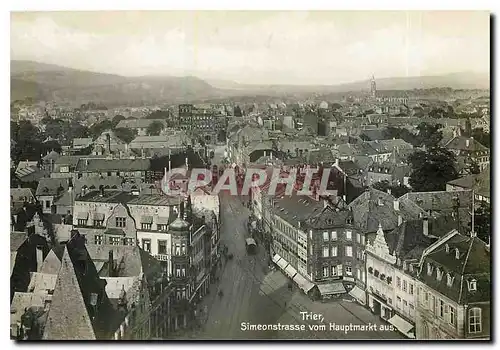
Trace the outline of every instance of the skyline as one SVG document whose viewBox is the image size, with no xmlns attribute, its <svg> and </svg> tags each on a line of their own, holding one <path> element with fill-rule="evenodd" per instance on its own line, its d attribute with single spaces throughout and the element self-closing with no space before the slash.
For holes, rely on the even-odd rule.
<svg viewBox="0 0 500 350">
<path fill-rule="evenodd" d="M 205 79 L 219 79 L 251 84 L 333 85 L 369 79 L 374 73 L 376 78 L 437 75 L 466 71 L 489 72 L 490 58 L 490 14 L 485 11 L 313 11 L 308 12 L 274 11 L 101 11 L 97 12 L 11 12 L 11 60 L 30 60 L 84 70 L 128 76 L 159 75 L 183 76 L 190 75 Z"/>
</svg>

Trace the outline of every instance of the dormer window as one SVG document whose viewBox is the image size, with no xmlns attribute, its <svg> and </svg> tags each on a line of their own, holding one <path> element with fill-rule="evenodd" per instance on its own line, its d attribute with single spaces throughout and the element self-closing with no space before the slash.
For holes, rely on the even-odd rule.
<svg viewBox="0 0 500 350">
<path fill-rule="evenodd" d="M 439 268 L 437 268 L 436 273 L 437 271 L 436 277 L 438 281 L 441 281 L 443 276 L 443 271 Z"/>
<path fill-rule="evenodd" d="M 433 270 L 433 266 L 429 263 L 427 263 L 427 275 L 430 276 L 432 275 Z"/>
<path fill-rule="evenodd" d="M 450 248 L 449 250 L 449 245 L 447 244 L 446 243 L 445 248 L 446 253 L 450 253 L 449 252 Z"/>
<path fill-rule="evenodd" d="M 448 272 L 447 275 L 447 286 L 450 287 L 453 285 L 454 277 L 452 277 Z"/>
<path fill-rule="evenodd" d="M 460 259 L 460 252 L 457 247 L 456 249 L 455 247 L 455 256 L 457 260 Z"/>
<path fill-rule="evenodd" d="M 477 290 L 477 281 L 474 279 L 473 279 L 468 282 L 468 289 L 471 293 L 472 292 Z"/>
</svg>

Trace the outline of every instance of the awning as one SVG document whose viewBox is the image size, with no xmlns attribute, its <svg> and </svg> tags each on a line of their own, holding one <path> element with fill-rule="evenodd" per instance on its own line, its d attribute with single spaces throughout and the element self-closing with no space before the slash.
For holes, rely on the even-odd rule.
<svg viewBox="0 0 500 350">
<path fill-rule="evenodd" d="M 285 273 L 291 278 L 293 279 L 293 278 L 297 273 L 297 271 L 292 265 L 288 265 L 285 269 Z"/>
<path fill-rule="evenodd" d="M 408 334 L 414 327 L 413 325 L 397 315 L 395 315 L 387 321 L 393 325 L 402 333 L 409 337 L 414 337 L 414 335 L 412 334 Z"/>
<path fill-rule="evenodd" d="M 77 213 L 77 219 L 86 220 L 88 219 L 88 212 L 81 212 Z"/>
<path fill-rule="evenodd" d="M 357 286 L 353 286 L 355 287 L 350 290 L 349 294 L 355 298 L 360 301 L 364 304 L 366 303 L 366 295 L 364 291 L 360 288 Z"/>
<path fill-rule="evenodd" d="M 93 220 L 99 221 L 103 221 L 104 219 L 104 214 L 102 213 L 94 213 L 93 218 Z"/>
<path fill-rule="evenodd" d="M 314 286 L 314 284 L 306 279 L 301 275 L 297 273 L 293 279 L 293 280 L 299 287 L 301 289 L 306 293 L 308 293 Z"/>
<path fill-rule="evenodd" d="M 281 259 L 281 258 L 279 254 L 275 254 L 272 259 L 273 262 L 276 263 Z"/>
<path fill-rule="evenodd" d="M 152 224 L 153 222 L 153 217 L 151 216 L 142 216 L 141 219 L 141 223 L 148 224 Z"/>
<path fill-rule="evenodd" d="M 277 262 L 277 265 L 284 271 L 288 264 L 288 262 L 282 258 Z"/>
<path fill-rule="evenodd" d="M 330 295 L 346 293 L 346 291 L 344 287 L 342 282 L 335 282 L 337 283 L 323 284 L 319 284 L 317 285 L 321 295 Z"/>
</svg>

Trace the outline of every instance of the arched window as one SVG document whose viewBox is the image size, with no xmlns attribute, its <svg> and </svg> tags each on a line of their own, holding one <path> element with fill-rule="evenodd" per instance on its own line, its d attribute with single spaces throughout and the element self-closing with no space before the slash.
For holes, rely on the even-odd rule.
<svg viewBox="0 0 500 350">
<path fill-rule="evenodd" d="M 475 307 L 476 308 L 471 308 L 468 313 L 469 329 L 469 333 L 478 333 L 482 331 L 482 321 L 481 316 L 482 312 L 481 308 Z"/>
</svg>

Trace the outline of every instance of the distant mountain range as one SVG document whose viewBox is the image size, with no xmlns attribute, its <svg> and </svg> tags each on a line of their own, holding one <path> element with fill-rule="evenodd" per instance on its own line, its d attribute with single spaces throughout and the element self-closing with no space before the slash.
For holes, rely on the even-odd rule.
<svg viewBox="0 0 500 350">
<path fill-rule="evenodd" d="M 167 103 L 175 103 L 241 96 L 262 95 L 275 96 L 321 94 L 368 90 L 369 81 L 360 81 L 346 84 L 313 86 L 314 85 L 260 85 L 240 84 L 232 81 L 203 79 L 191 76 L 180 77 L 158 76 L 128 77 L 110 74 L 86 71 L 37 62 L 12 60 L 11 65 L 11 101 L 31 97 L 36 100 L 62 100 L 80 103 L 91 101 L 112 105 L 146 103 L 144 104 Z M 417 88 L 450 87 L 456 89 L 488 89 L 490 85 L 489 75 L 485 73 L 465 72 L 438 76 L 433 76 L 377 79 L 377 90 L 408 90 Z"/>
</svg>

